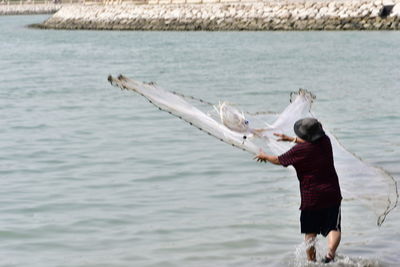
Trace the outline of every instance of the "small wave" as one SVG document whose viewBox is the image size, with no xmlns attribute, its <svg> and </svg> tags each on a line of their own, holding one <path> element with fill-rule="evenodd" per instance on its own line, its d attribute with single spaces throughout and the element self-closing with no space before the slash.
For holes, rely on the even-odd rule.
<svg viewBox="0 0 400 267">
<path fill-rule="evenodd" d="M 308 267 L 321 266 L 344 267 L 381 267 L 385 266 L 383 263 L 376 259 L 370 259 L 359 257 L 352 257 L 345 255 L 341 254 L 337 254 L 334 262 L 327 264 L 320 262 L 325 255 L 326 250 L 318 240 L 315 241 L 315 246 L 317 254 L 316 256 L 317 258 L 316 262 L 311 262 L 307 260 L 306 254 L 307 244 L 304 242 L 296 247 L 293 259 L 289 261 L 289 266 L 296 267 Z"/>
</svg>

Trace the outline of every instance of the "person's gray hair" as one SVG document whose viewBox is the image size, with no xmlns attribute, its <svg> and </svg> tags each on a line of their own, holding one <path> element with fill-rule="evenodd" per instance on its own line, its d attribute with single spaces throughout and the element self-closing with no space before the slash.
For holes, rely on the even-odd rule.
<svg viewBox="0 0 400 267">
<path fill-rule="evenodd" d="M 306 141 L 311 142 L 315 142 L 322 137 L 325 136 L 325 133 L 320 122 L 317 119 L 313 118 L 305 118 L 298 120 L 294 125 L 294 132 L 295 132 L 297 136 Z"/>
</svg>

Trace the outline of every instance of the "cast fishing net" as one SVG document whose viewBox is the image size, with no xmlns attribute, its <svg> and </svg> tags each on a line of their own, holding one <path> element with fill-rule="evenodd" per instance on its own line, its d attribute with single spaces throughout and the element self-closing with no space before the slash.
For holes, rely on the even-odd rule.
<svg viewBox="0 0 400 267">
<path fill-rule="evenodd" d="M 191 125 L 220 140 L 232 146 L 257 155 L 260 150 L 268 151 L 273 154 L 279 155 L 291 148 L 292 143 L 277 141 L 273 133 L 283 133 L 290 136 L 294 136 L 293 125 L 299 119 L 306 117 L 315 117 L 311 111 L 311 106 L 315 98 L 314 94 L 302 89 L 290 94 L 290 104 L 279 114 L 267 112 L 256 113 L 252 114 L 241 110 L 238 106 L 227 102 L 221 102 L 215 104 L 193 97 L 165 90 L 152 83 L 139 82 L 121 75 L 116 78 L 111 76 L 107 77 L 111 84 L 120 88 L 136 92 L 144 97 L 155 106 L 187 122 Z M 396 207 L 398 199 L 397 185 L 394 179 L 385 171 L 367 164 L 346 150 L 328 130 L 324 129 L 332 142 L 336 168 L 339 176 L 344 199 L 361 201 L 373 210 L 377 216 L 377 224 L 382 225 L 388 213 Z"/>
</svg>

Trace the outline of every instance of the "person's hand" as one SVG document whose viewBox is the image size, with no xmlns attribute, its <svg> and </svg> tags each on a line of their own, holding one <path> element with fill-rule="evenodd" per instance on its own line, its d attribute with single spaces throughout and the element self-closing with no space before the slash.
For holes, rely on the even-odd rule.
<svg viewBox="0 0 400 267">
<path fill-rule="evenodd" d="M 256 155 L 253 159 L 258 161 L 256 162 L 262 162 L 266 163 L 267 161 L 267 155 L 262 151 L 260 151 L 258 155 Z"/>
<path fill-rule="evenodd" d="M 279 141 L 293 141 L 293 138 L 288 136 L 284 134 L 274 133 L 275 136 L 280 137 L 276 140 Z"/>
</svg>

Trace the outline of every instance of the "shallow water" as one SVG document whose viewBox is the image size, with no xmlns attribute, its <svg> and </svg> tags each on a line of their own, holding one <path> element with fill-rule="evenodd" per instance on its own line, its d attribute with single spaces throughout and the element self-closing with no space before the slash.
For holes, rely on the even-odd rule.
<svg viewBox="0 0 400 267">
<path fill-rule="evenodd" d="M 247 154 L 215 140 L 173 117 L 158 111 L 137 95 L 116 90 L 106 82 L 107 75 L 121 73 L 145 81 L 154 81 L 166 88 L 212 101 L 225 100 L 238 103 L 248 111 L 282 110 L 288 103 L 290 92 L 303 86 L 318 96 L 313 111 L 346 148 L 367 162 L 386 170 L 398 181 L 400 176 L 400 136 L 400 111 L 397 106 L 400 84 L 400 36 L 398 32 L 164 32 L 44 31 L 28 29 L 24 25 L 43 21 L 47 16 L 0 17 L 0 197 L 0 253 L 2 266 L 307 266 L 302 252 L 302 236 L 298 233 L 299 201 L 298 184 L 293 172 L 276 166 L 258 164 Z M 399 208 L 390 213 L 382 227 L 376 227 L 376 214 L 355 199 L 345 199 L 342 206 L 343 239 L 340 247 L 337 266 L 398 266 L 400 256 Z M 318 246 L 321 257 L 326 244 L 324 239 L 320 237 Z"/>
</svg>

